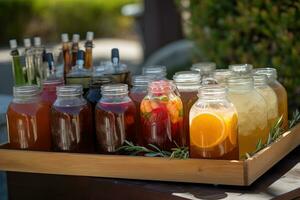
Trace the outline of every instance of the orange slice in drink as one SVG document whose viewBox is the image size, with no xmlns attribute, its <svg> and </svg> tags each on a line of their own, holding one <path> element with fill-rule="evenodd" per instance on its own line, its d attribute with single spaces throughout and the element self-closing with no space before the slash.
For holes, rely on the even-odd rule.
<svg viewBox="0 0 300 200">
<path fill-rule="evenodd" d="M 191 143 L 193 143 L 197 146 L 201 148 L 210 148 L 215 146 L 223 142 L 226 137 L 226 125 L 224 119 L 216 114 L 212 113 L 201 113 L 192 119 L 192 121 L 190 129 L 190 137 Z"/>
</svg>

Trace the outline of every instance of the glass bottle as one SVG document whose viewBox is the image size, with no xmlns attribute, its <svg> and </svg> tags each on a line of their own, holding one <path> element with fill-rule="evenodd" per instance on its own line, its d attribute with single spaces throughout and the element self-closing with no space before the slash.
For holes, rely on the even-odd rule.
<svg viewBox="0 0 300 200">
<path fill-rule="evenodd" d="M 257 143 L 261 139 L 263 143 L 267 140 L 268 134 L 268 124 L 267 107 L 266 103 L 264 99 L 254 88 L 254 82 L 252 77 L 246 76 L 240 76 L 236 77 L 230 77 L 227 81 L 227 85 L 229 90 L 228 97 L 233 104 L 236 108 L 238 113 L 238 124 L 239 146 L 239 150 L 240 158 L 244 157 L 246 153 L 251 153 L 255 151 Z"/>
<path fill-rule="evenodd" d="M 55 151 L 68 152 L 94 152 L 94 138 L 91 109 L 86 100 L 82 96 L 82 85 L 69 85 L 67 86 L 61 86 L 57 87 L 57 98 L 52 107 L 51 118 L 51 129 L 52 135 L 53 147 Z"/>
<path fill-rule="evenodd" d="M 142 74 L 145 75 L 151 75 L 155 76 L 155 79 L 158 80 L 166 80 L 167 72 L 166 66 L 159 65 L 155 65 L 153 66 L 147 66 L 142 68 Z"/>
<path fill-rule="evenodd" d="M 192 107 L 189 114 L 190 126 L 190 156 L 193 158 L 220 159 L 226 159 L 230 160 L 235 159 L 239 159 L 238 144 L 238 123 L 237 112 L 233 104 L 227 99 L 227 89 L 221 86 L 215 85 L 210 86 L 204 86 L 200 88 L 198 96 L 199 98 L 197 102 Z"/>
<path fill-rule="evenodd" d="M 85 49 L 86 49 L 85 54 L 85 62 L 84 64 L 85 68 L 90 69 L 92 69 L 93 65 L 93 58 L 92 54 L 93 44 L 94 33 L 92 32 L 87 32 L 86 36 Z"/>
<path fill-rule="evenodd" d="M 72 49 L 71 47 L 72 54 L 72 67 L 76 65 L 77 59 L 77 54 L 79 50 L 79 45 L 80 35 L 78 34 L 73 34 L 72 41 Z"/>
<path fill-rule="evenodd" d="M 135 130 L 135 114 L 136 112 L 134 104 L 128 95 L 128 86 L 125 84 L 106 84 L 101 87 L 102 96 L 96 107 L 95 116 L 96 132 L 98 144 L 101 152 L 106 153 L 116 153 L 117 149 L 124 144 L 125 139 L 134 143 L 136 135 Z"/>
<path fill-rule="evenodd" d="M 234 74 L 231 70 L 227 69 L 218 69 L 214 71 L 214 75 L 213 75 L 215 80 L 216 80 L 218 84 L 222 86 L 226 86 L 226 82 L 228 78 L 234 75 Z"/>
<path fill-rule="evenodd" d="M 40 97 L 40 92 L 39 88 L 35 85 L 30 86 L 19 86 L 13 88 L 13 93 L 14 97 L 8 108 L 7 113 L 7 120 L 9 139 L 9 147 L 13 149 L 36 150 L 40 150 L 49 151 L 51 148 L 50 116 L 50 105 L 43 103 Z"/>
<path fill-rule="evenodd" d="M 234 65 L 229 65 L 229 70 L 231 70 L 234 74 L 239 75 L 246 75 L 250 76 L 252 72 L 253 66 L 250 64 L 232 64 Z"/>
<path fill-rule="evenodd" d="M 141 103 L 140 111 L 141 115 L 141 124 L 142 128 L 143 140 L 144 145 L 153 144 L 164 150 L 170 150 L 172 147 L 181 146 L 183 145 L 184 138 L 183 129 L 183 106 L 180 97 L 176 95 L 174 91 L 175 87 L 171 81 L 161 80 L 151 82 L 148 87 L 148 93 L 145 97 Z"/>
<path fill-rule="evenodd" d="M 34 37 L 34 49 L 33 47 L 34 55 L 34 64 L 35 72 L 34 77 L 35 75 L 36 82 L 39 86 L 41 85 L 41 81 L 47 78 L 44 76 L 45 72 L 43 65 L 43 61 L 45 50 L 41 43 L 41 38 L 39 37 Z"/>
<path fill-rule="evenodd" d="M 25 75 L 23 70 L 23 66 L 21 64 L 21 59 L 20 54 L 17 48 L 17 41 L 14 39 L 9 41 L 11 50 L 10 54 L 12 57 L 12 68 L 14 83 L 17 86 L 25 85 L 26 83 Z"/>
<path fill-rule="evenodd" d="M 67 74 L 68 74 L 72 67 L 71 58 L 71 52 L 70 48 L 69 37 L 67 33 L 63 33 L 61 36 L 62 44 L 62 48 L 64 64 L 64 79 L 65 79 Z"/>
<path fill-rule="evenodd" d="M 289 129 L 288 128 L 288 99 L 286 90 L 282 84 L 277 80 L 277 70 L 274 68 L 258 68 L 254 70 L 255 75 L 256 74 L 265 74 L 268 78 L 268 85 L 273 89 L 277 96 L 278 102 L 278 112 L 279 116 L 283 116 L 283 121 L 282 128 L 285 130 Z"/>
<path fill-rule="evenodd" d="M 196 71 L 199 72 L 202 78 L 202 79 L 211 78 L 213 77 L 213 73 L 216 68 L 216 63 L 212 62 L 199 62 L 201 63 L 196 63 L 192 65 L 191 69 L 192 71 Z"/>
<path fill-rule="evenodd" d="M 31 46 L 31 42 L 29 38 L 25 38 L 24 41 L 24 45 L 25 51 L 24 49 L 25 62 L 27 78 L 27 83 L 31 85 L 32 84 L 37 84 L 35 67 L 34 64 L 34 52 L 32 47 Z"/>
<path fill-rule="evenodd" d="M 183 146 L 188 146 L 189 142 L 189 113 L 191 108 L 198 98 L 197 96 L 201 81 L 201 77 L 199 73 L 194 71 L 180 71 L 182 72 L 177 72 L 173 77 L 174 82 L 179 92 L 183 105 L 183 123 L 184 129 L 183 127 L 185 137 L 183 139 Z"/>
<path fill-rule="evenodd" d="M 263 74 L 256 74 L 258 75 L 253 75 L 254 81 L 254 86 L 258 93 L 263 97 L 267 104 L 268 118 L 268 123 L 269 131 L 278 118 L 278 102 L 276 94 L 272 89 L 267 83 L 267 76 Z"/>
<path fill-rule="evenodd" d="M 155 76 L 151 75 L 137 75 L 132 77 L 132 84 L 133 86 L 130 91 L 129 95 L 133 102 L 134 102 L 137 113 L 136 111 L 135 119 L 136 123 L 135 122 L 136 127 L 137 139 L 137 143 L 142 144 L 141 131 L 142 133 L 141 125 L 140 110 L 140 106 L 142 101 L 147 94 L 148 84 L 155 79 Z"/>
<path fill-rule="evenodd" d="M 42 81 L 42 92 L 41 97 L 43 101 L 47 103 L 51 106 L 55 101 L 57 97 L 56 92 L 56 87 L 64 85 L 63 79 L 47 79 Z"/>
</svg>

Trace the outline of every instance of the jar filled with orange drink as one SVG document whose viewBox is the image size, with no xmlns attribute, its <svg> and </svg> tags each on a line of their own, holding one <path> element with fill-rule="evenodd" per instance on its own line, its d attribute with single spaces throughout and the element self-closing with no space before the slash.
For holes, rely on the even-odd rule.
<svg viewBox="0 0 300 200">
<path fill-rule="evenodd" d="M 276 121 L 278 117 L 278 103 L 276 94 L 272 89 L 267 83 L 267 76 L 262 74 L 261 75 L 257 74 L 259 75 L 253 75 L 254 80 L 254 84 L 255 88 L 260 95 L 264 98 L 267 104 L 268 123 L 269 129 L 269 131 Z"/>
<path fill-rule="evenodd" d="M 183 146 L 188 146 L 189 142 L 189 112 L 194 103 L 196 102 L 198 98 L 197 96 L 199 87 L 200 87 L 201 77 L 199 73 L 194 71 L 180 71 L 182 72 L 177 72 L 173 77 L 174 82 L 179 92 L 183 105 L 183 119 L 184 133 L 185 137 L 183 137 Z"/>
<path fill-rule="evenodd" d="M 284 87 L 277 79 L 277 70 L 274 68 L 257 68 L 259 69 L 255 69 L 254 72 L 256 74 L 263 74 L 267 75 L 268 79 L 268 85 L 273 89 L 277 96 L 278 102 L 278 112 L 279 116 L 283 116 L 283 122 L 282 126 L 286 131 L 288 128 L 288 101 L 286 89 Z"/>
<path fill-rule="evenodd" d="M 266 103 L 264 99 L 254 88 L 254 82 L 252 77 L 246 76 L 240 76 L 236 77 L 230 77 L 227 81 L 227 85 L 229 90 L 228 97 L 237 109 L 239 119 L 238 122 L 239 148 L 240 159 L 244 157 L 246 153 L 251 153 L 256 150 L 256 146 L 260 139 L 263 141 L 266 141 L 268 136 L 268 128 L 267 107 Z"/>
<path fill-rule="evenodd" d="M 198 100 L 192 107 L 189 114 L 190 128 L 190 156 L 193 158 L 220 159 L 239 159 L 238 146 L 238 134 L 237 130 L 238 122 L 238 117 L 237 112 L 234 106 L 227 97 L 227 89 L 224 87 L 216 85 L 212 85 L 210 86 L 205 86 L 199 89 Z"/>
<path fill-rule="evenodd" d="M 250 64 L 231 64 L 233 65 L 229 65 L 229 70 L 231 70 L 234 74 L 238 75 L 242 75 L 242 76 L 246 75 L 250 76 L 252 72 L 253 66 Z"/>
</svg>

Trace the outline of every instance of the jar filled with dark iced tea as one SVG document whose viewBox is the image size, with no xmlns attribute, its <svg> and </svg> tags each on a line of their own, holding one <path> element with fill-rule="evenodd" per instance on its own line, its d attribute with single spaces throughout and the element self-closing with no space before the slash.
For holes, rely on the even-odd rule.
<svg viewBox="0 0 300 200">
<path fill-rule="evenodd" d="M 14 97 L 8 108 L 7 113 L 7 120 L 9 139 L 9 147 L 13 149 L 36 150 L 43 150 L 47 151 L 51 149 L 51 143 L 50 120 L 50 106 L 42 101 L 39 88 L 35 84 L 30 86 L 19 86 L 13 88 L 13 93 Z"/>
<path fill-rule="evenodd" d="M 57 98 L 52 107 L 51 116 L 51 129 L 52 135 L 53 147 L 55 151 L 70 152 L 94 152 L 94 136 L 92 124 L 92 115 L 90 106 L 87 102 L 82 96 L 83 91 L 81 85 L 69 85 L 67 86 L 61 86 L 57 87 Z"/>
</svg>

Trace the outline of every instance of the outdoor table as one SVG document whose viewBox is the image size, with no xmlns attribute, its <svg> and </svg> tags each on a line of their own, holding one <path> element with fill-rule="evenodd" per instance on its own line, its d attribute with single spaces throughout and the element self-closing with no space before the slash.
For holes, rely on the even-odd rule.
<svg viewBox="0 0 300 200">
<path fill-rule="evenodd" d="M 202 184 L 178 183 L 151 181 L 142 181 L 102 178 L 54 175 L 38 174 L 7 172 L 7 179 L 9 195 L 9 199 L 13 200 L 22 199 L 52 199 L 70 199 L 74 200 L 79 199 L 140 199 L 147 200 L 162 199 L 166 200 L 173 199 L 190 199 L 194 200 L 199 199 L 245 199 L 249 200 L 254 199 L 289 199 L 300 198 L 300 146 L 273 167 L 259 179 L 250 186 L 246 187 Z"/>
</svg>

